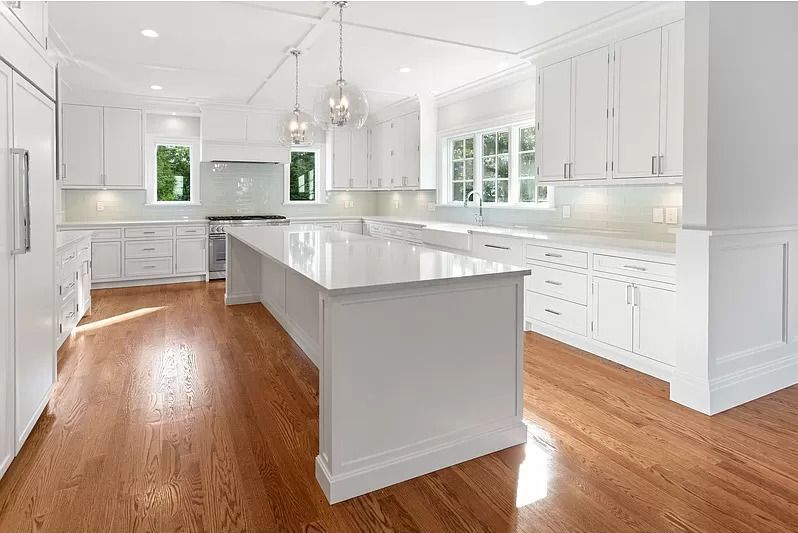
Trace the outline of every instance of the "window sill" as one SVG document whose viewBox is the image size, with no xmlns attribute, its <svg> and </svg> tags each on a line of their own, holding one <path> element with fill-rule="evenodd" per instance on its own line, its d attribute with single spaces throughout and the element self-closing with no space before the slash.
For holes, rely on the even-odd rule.
<svg viewBox="0 0 798 533">
<path fill-rule="evenodd" d="M 194 206 L 198 206 L 202 205 L 201 201 L 197 201 L 183 202 L 176 201 L 172 202 L 148 202 L 143 205 L 150 207 L 177 207 Z"/>
<path fill-rule="evenodd" d="M 512 210 L 522 210 L 545 211 L 554 211 L 557 209 L 555 206 L 547 204 L 529 204 L 518 203 L 514 204 L 498 205 L 487 204 L 483 204 L 482 208 L 485 209 Z M 450 203 L 436 204 L 436 208 L 441 207 L 455 207 L 464 208 L 463 203 L 459 202 Z M 479 207 L 478 202 L 472 202 L 470 200 L 466 208 Z"/>
<path fill-rule="evenodd" d="M 283 201 L 282 204 L 284 206 L 307 206 L 309 207 L 314 206 L 325 206 L 330 205 L 325 201 Z"/>
</svg>

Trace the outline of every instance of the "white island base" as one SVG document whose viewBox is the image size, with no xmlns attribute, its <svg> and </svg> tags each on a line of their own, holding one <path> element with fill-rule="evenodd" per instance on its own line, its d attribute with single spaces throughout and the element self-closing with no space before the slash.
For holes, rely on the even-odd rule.
<svg viewBox="0 0 798 533">
<path fill-rule="evenodd" d="M 527 441 L 522 419 L 523 380 L 523 277 L 529 270 L 452 254 L 333 231 L 304 231 L 276 228 L 239 228 L 228 233 L 226 305 L 261 302 L 320 369 L 320 439 L 315 474 L 330 503 L 334 503 Z"/>
</svg>

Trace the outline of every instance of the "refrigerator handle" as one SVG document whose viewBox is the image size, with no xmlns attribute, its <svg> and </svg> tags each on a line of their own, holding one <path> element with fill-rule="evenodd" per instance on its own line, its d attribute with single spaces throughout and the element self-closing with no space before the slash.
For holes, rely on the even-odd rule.
<svg viewBox="0 0 798 533">
<path fill-rule="evenodd" d="M 30 195 L 28 179 L 29 156 L 27 150 L 23 149 L 11 149 L 11 154 L 13 162 L 12 167 L 12 190 L 13 198 L 12 205 L 13 227 L 13 247 L 11 251 L 11 255 L 18 255 L 27 253 L 30 249 L 29 219 L 30 215 Z M 24 214 L 20 213 L 21 209 L 20 194 L 20 189 L 24 190 L 25 195 Z M 20 186 L 20 177 L 26 181 L 22 188 Z M 20 239 L 20 229 L 24 229 L 24 237 Z M 24 169 L 20 169 L 21 164 L 24 164 Z M 22 214 L 22 220 L 20 225 L 20 215 Z M 23 241 L 21 245 L 17 245 L 21 240 Z"/>
</svg>

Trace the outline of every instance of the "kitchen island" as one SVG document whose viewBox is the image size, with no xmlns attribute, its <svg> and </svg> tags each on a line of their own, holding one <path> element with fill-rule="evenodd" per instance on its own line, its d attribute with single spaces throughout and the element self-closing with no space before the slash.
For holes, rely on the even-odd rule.
<svg viewBox="0 0 798 533">
<path fill-rule="evenodd" d="M 287 227 L 235 227 L 227 233 L 226 305 L 262 302 L 319 369 L 319 453 L 316 459 L 316 477 L 331 504 L 527 441 L 523 415 L 523 300 L 525 268 L 354 234 L 328 230 L 303 230 Z"/>
</svg>

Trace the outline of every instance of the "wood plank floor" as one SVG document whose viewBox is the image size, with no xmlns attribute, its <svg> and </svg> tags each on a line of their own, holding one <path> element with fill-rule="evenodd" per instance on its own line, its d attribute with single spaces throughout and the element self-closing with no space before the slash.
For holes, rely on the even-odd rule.
<svg viewBox="0 0 798 533">
<path fill-rule="evenodd" d="M 666 384 L 534 334 L 526 335 L 525 417 L 530 431 L 528 443 L 329 507 L 313 476 L 317 448 L 318 371 L 261 305 L 224 307 L 222 282 L 94 291 L 94 313 L 59 352 L 59 380 L 47 410 L 0 485 L 0 531 L 346 531 L 768 531 L 798 531 L 798 388 L 794 387 L 709 419 L 668 401 Z"/>
</svg>

